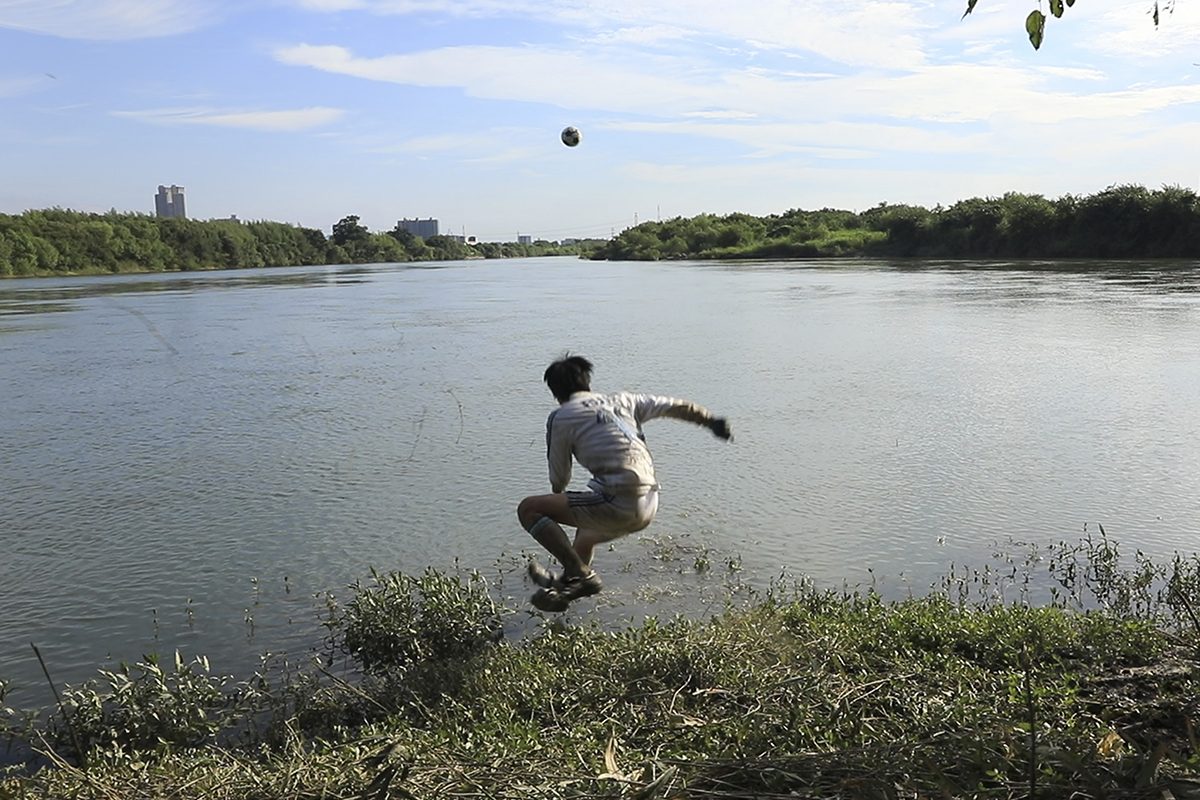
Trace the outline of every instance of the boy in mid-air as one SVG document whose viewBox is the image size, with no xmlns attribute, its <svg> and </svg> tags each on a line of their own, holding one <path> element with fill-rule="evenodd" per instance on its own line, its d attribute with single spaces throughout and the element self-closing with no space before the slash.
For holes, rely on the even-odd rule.
<svg viewBox="0 0 1200 800">
<path fill-rule="evenodd" d="M 522 526 L 564 567 L 561 576 L 554 576 L 534 559 L 529 563 L 530 578 L 541 587 L 531 600 L 540 610 L 564 611 L 572 600 L 600 593 L 603 583 L 590 566 L 595 546 L 646 528 L 654 518 L 658 502 L 658 490 L 651 456 L 642 431 L 643 422 L 660 417 L 679 419 L 706 427 L 723 440 L 731 440 L 730 424 L 701 406 L 675 398 L 625 392 L 598 394 L 590 390 L 592 363 L 581 356 L 567 356 L 549 365 L 543 378 L 560 405 L 547 419 L 547 448 L 551 494 L 529 496 L 522 500 L 517 511 Z M 592 474 L 587 491 L 565 491 L 572 473 L 572 457 Z M 563 529 L 563 524 L 577 529 L 573 544 Z"/>
</svg>

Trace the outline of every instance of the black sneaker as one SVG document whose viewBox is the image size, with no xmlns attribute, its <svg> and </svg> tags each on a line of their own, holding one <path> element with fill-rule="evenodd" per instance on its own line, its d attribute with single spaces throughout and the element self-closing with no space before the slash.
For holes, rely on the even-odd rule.
<svg viewBox="0 0 1200 800">
<path fill-rule="evenodd" d="M 527 571 L 530 578 L 535 585 L 548 589 L 562 587 L 561 576 L 557 576 L 543 566 L 535 559 L 530 559 L 527 566 Z"/>
<path fill-rule="evenodd" d="M 564 598 L 558 590 L 551 588 L 540 588 L 531 596 L 531 603 L 537 608 L 543 611 L 552 612 L 563 612 L 567 610 L 570 604 L 570 600 Z"/>
<path fill-rule="evenodd" d="M 581 598 L 598 594 L 602 589 L 602 581 L 596 572 L 592 571 L 585 575 L 561 579 L 561 588 L 557 592 L 568 602 Z"/>
</svg>

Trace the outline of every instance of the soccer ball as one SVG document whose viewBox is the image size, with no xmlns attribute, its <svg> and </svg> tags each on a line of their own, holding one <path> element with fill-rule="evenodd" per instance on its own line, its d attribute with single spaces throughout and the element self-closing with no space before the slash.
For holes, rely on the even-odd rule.
<svg viewBox="0 0 1200 800">
<path fill-rule="evenodd" d="M 575 147 L 581 142 L 581 134 L 578 129 L 572 126 L 568 126 L 561 131 L 561 140 L 563 144 L 569 147 Z"/>
</svg>

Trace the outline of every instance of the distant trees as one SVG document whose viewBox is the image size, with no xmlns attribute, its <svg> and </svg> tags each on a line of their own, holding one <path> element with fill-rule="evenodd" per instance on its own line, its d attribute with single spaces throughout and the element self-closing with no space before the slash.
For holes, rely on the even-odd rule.
<svg viewBox="0 0 1200 800">
<path fill-rule="evenodd" d="M 413 260 L 412 254 L 393 236 L 381 233 L 373 233 L 359 223 L 359 216 L 350 214 L 334 224 L 326 255 L 326 263 L 379 263 L 402 262 Z"/>
<path fill-rule="evenodd" d="M 472 257 L 476 255 L 466 244 L 453 237 L 439 234 L 426 238 L 425 243 L 433 252 L 434 260 L 452 260 Z"/>
<path fill-rule="evenodd" d="M 1066 196 L 1052 201 L 1040 195 L 1009 193 L 999 197 L 965 199 L 947 207 L 928 208 L 884 203 L 860 213 L 834 209 L 807 211 L 795 209 L 765 218 L 736 214 L 719 217 L 709 214 L 645 223 L 625 231 L 594 252 L 593 258 L 626 259 L 795 257 L 863 255 L 972 258 L 1159 257 L 1200 257 L 1200 199 L 1192 190 L 1172 185 L 1153 191 L 1139 186 L 1119 185 L 1090 196 Z"/>
<path fill-rule="evenodd" d="M 1200 258 L 1200 198 L 1193 190 L 1173 185 L 1153 191 L 1137 185 L 1115 185 L 1093 195 L 1050 198 L 1034 194 L 1009 193 L 1000 197 L 972 198 L 929 209 L 920 206 L 882 203 L 861 213 L 842 209 L 792 210 L 760 217 L 741 213 L 722 215 L 709 214 L 642 223 L 607 241 L 593 240 L 563 245 L 548 241 L 467 243 L 455 236 L 418 237 L 398 227 L 386 232 L 371 232 L 353 214 L 334 223 L 330 237 L 320 230 L 271 221 L 159 219 L 145 214 L 117 213 L 93 214 L 54 208 L 0 216 L 0 277 L 63 273 L 189 270 L 355 263 L 373 263 L 582 254 L 592 258 L 622 260 L 892 256 L 967 258 Z"/>
<path fill-rule="evenodd" d="M 244 224 L 230 220 L 204 222 L 182 219 L 158 219 L 147 215 L 122 213 L 90 214 L 57 209 L 29 211 L 21 215 L 0 215 L 0 275 L 16 276 L 54 273 L 189 270 L 326 263 L 325 235 L 320 231 L 272 222 L 255 222 Z"/>
<path fill-rule="evenodd" d="M 328 238 L 322 230 L 269 221 L 161 219 L 143 214 L 110 212 L 100 215 L 55 208 L 0 216 L 0 277 L 69 273 L 177 271 L 348 263 L 375 263 L 576 253 L 578 249 L 541 241 L 532 247 L 509 244 L 470 246 L 453 237 L 431 237 L 427 242 L 397 227 L 386 233 L 370 232 L 354 214 L 335 222 Z"/>
<path fill-rule="evenodd" d="M 421 241 L 415 234 L 403 227 L 399 223 L 387 234 L 399 242 L 408 252 L 414 252 L 419 248 Z"/>
<path fill-rule="evenodd" d="M 360 224 L 358 215 L 348 215 L 333 225 L 331 239 L 337 246 L 349 247 L 368 240 L 370 236 L 369 230 Z"/>
</svg>

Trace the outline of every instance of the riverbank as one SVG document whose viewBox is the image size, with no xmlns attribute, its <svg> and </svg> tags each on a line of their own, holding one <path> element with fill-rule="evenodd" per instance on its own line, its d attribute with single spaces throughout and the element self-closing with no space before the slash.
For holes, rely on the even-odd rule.
<svg viewBox="0 0 1200 800">
<path fill-rule="evenodd" d="M 64 271 L 56 270 L 36 270 L 20 274 L 0 274 L 0 287 L 6 279 L 16 280 L 24 279 L 90 277 L 121 275 L 139 275 L 202 274 L 206 273 L 235 270 L 257 273 L 268 272 L 272 270 L 299 267 L 326 267 L 330 269 L 381 266 L 384 262 L 337 264 L 330 263 L 259 265 L 248 267 L 238 267 L 219 264 L 181 268 L 150 269 L 136 264 L 124 264 L 110 268 L 100 266 L 76 268 Z M 508 255 L 485 255 L 475 252 L 469 254 L 443 259 L 426 259 L 420 262 L 408 260 L 394 263 L 421 265 L 436 263 L 440 260 L 451 261 L 480 261 L 526 258 L 546 258 L 560 256 L 583 257 L 573 253 L 548 253 L 526 256 L 518 254 Z"/>
<path fill-rule="evenodd" d="M 264 674 L 240 685 L 214 675 L 203 659 L 135 668 L 63 697 L 63 708 L 31 736 L 51 767 L 0 782 L 0 797 L 148 798 L 589 797 L 1200 797 L 1200 632 L 1192 604 L 1200 568 L 1196 557 L 1118 570 L 1114 547 L 1063 552 L 1049 567 L 1061 591 L 1044 607 L 1004 601 L 999 579 L 977 571 L 948 576 L 939 594 L 887 602 L 874 592 L 822 591 L 802 583 L 776 583 L 706 620 L 647 621 L 608 631 L 571 618 L 547 621 L 529 638 L 508 642 L 500 636 L 505 616 L 526 611 L 497 606 L 482 578 L 429 572 L 421 576 L 377 575 L 330 618 L 330 647 L 341 656 L 307 668 Z"/>
<path fill-rule="evenodd" d="M 27 211 L 18 215 L 0 214 L 0 276 L 26 277 L 42 275 L 184 271 L 285 266 L 306 266 L 437 261 L 579 254 L 582 246 L 577 239 L 566 245 L 544 240 L 525 242 L 472 242 L 450 235 L 415 236 L 400 223 L 389 232 L 371 232 L 352 214 L 333 225 L 330 237 L 323 230 L 276 222 L 221 219 L 204 221 L 111 211 L 102 215 L 55 208 Z"/>
<path fill-rule="evenodd" d="M 1112 186 L 1093 195 L 1050 198 L 1011 192 L 999 197 L 973 198 L 934 208 L 886 203 L 858 212 L 843 209 L 793 210 L 763 216 L 735 213 L 722 215 L 704 214 L 643 223 L 624 230 L 596 250 L 591 258 L 612 260 L 829 258 L 839 256 L 998 259 L 1051 259 L 1078 258 L 1127 259 L 1200 257 L 1200 199 L 1192 190 L 1170 185 L 1154 191 L 1138 185 Z"/>
</svg>

